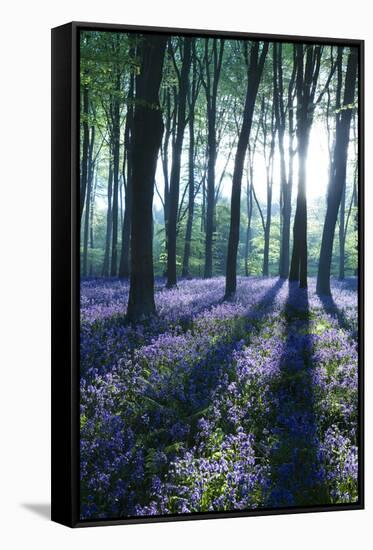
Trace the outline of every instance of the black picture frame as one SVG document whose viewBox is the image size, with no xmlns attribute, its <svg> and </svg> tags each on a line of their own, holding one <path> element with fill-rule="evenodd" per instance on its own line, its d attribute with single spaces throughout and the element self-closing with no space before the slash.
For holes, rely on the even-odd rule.
<svg viewBox="0 0 373 550">
<path fill-rule="evenodd" d="M 364 505 L 364 41 L 324 37 L 312 37 L 172 28 L 133 26 L 97 23 L 73 22 L 52 29 L 52 126 L 51 139 L 52 161 L 52 301 L 52 437 L 51 478 L 52 520 L 70 527 L 79 527 L 139 523 L 267 515 L 291 514 L 295 513 L 363 509 Z M 359 312 L 358 327 L 359 349 L 359 500 L 352 504 L 346 504 L 223 512 L 186 514 L 83 521 L 79 519 L 79 286 L 80 280 L 79 265 L 79 35 L 80 30 L 98 30 L 180 35 L 192 35 L 196 37 L 216 37 L 353 46 L 359 51 L 359 116 L 358 147 L 359 162 L 358 249 L 358 302 Z"/>
</svg>

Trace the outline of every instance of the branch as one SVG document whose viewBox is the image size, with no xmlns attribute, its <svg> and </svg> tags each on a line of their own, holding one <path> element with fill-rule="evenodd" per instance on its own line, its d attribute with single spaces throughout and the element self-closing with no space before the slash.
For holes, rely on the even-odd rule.
<svg viewBox="0 0 373 550">
<path fill-rule="evenodd" d="M 170 40 L 169 46 L 170 56 L 175 70 L 179 83 L 181 79 L 181 77 L 180 72 L 177 66 L 175 55 L 175 52 L 172 45 L 172 43 Z"/>
<path fill-rule="evenodd" d="M 265 228 L 266 226 L 261 208 L 258 200 L 256 194 L 253 182 L 252 180 L 251 185 L 252 189 L 254 198 L 260 214 L 263 228 L 264 233 L 265 232 Z"/>
<path fill-rule="evenodd" d="M 319 104 L 321 101 L 325 93 L 329 86 L 331 80 L 333 76 L 337 66 L 337 61 L 335 61 L 333 65 L 327 80 L 323 89 L 320 93 L 318 97 L 318 98 L 314 104 L 315 106 Z"/>
<path fill-rule="evenodd" d="M 163 208 L 165 208 L 165 203 L 159 191 L 156 180 L 154 182 L 156 191 L 158 195 L 159 199 L 160 198 Z"/>
</svg>

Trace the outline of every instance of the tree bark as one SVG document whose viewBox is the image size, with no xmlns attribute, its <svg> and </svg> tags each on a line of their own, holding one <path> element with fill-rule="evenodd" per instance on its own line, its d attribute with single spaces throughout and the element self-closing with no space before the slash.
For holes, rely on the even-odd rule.
<svg viewBox="0 0 373 550">
<path fill-rule="evenodd" d="M 167 288 L 173 288 L 177 283 L 176 252 L 177 228 L 178 209 L 179 203 L 180 177 L 181 156 L 186 122 L 186 106 L 188 87 L 188 78 L 191 62 L 191 38 L 188 37 L 183 40 L 184 45 L 182 65 L 179 77 L 179 87 L 177 99 L 177 123 L 175 139 L 172 154 L 172 162 L 170 178 L 168 234 L 167 267 Z"/>
<path fill-rule="evenodd" d="M 253 208 L 253 204 L 255 195 L 254 186 L 254 161 L 259 133 L 262 123 L 262 119 L 264 115 L 263 109 L 264 105 L 262 104 L 256 130 L 252 144 L 251 144 L 249 139 L 248 148 L 248 156 L 247 179 L 246 193 L 247 221 L 245 248 L 245 276 L 249 276 L 250 272 L 249 265 L 249 257 L 251 253 L 251 228 Z"/>
<path fill-rule="evenodd" d="M 188 210 L 186 228 L 184 247 L 182 271 L 182 277 L 189 277 L 189 265 L 191 249 L 192 232 L 194 213 L 195 189 L 195 184 L 194 180 L 195 176 L 194 170 L 195 154 L 195 139 L 194 132 L 195 112 L 194 112 L 199 90 L 198 88 L 196 70 L 196 59 L 195 42 L 193 39 L 192 48 L 192 56 L 193 72 L 192 81 L 189 86 L 189 97 L 188 101 L 189 113 L 189 139 L 188 162 Z"/>
<path fill-rule="evenodd" d="M 273 179 L 267 183 L 267 203 L 266 220 L 264 238 L 264 245 L 263 264 L 262 273 L 264 277 L 268 277 L 269 273 L 269 255 L 270 233 L 271 224 L 272 204 L 272 189 Z"/>
<path fill-rule="evenodd" d="M 118 242 L 118 207 L 119 175 L 120 149 L 120 102 L 117 94 L 113 97 L 111 106 L 112 108 L 111 116 L 112 122 L 112 130 L 111 135 L 113 151 L 113 188 L 112 227 L 111 271 L 110 273 L 112 277 L 117 276 L 118 272 L 117 260 L 118 252 L 117 246 Z M 115 88 L 117 93 L 120 91 L 121 77 L 119 67 L 116 68 L 115 83 Z"/>
<path fill-rule="evenodd" d="M 189 173 L 188 190 L 188 213 L 186 227 L 184 248 L 182 272 L 183 277 L 189 277 L 189 264 L 191 248 L 192 233 L 194 210 L 194 195 L 195 191 L 194 180 L 194 116 L 191 112 L 189 120 L 189 134 L 190 136 L 188 158 Z"/>
<path fill-rule="evenodd" d="M 300 288 L 307 288 L 307 211 L 306 188 L 306 165 L 309 137 L 308 132 L 305 132 L 300 139 L 298 135 L 298 190 L 293 230 L 293 248 L 289 280 L 299 282 Z"/>
<path fill-rule="evenodd" d="M 238 141 L 234 167 L 232 186 L 230 227 L 228 245 L 226 276 L 225 299 L 230 300 L 235 296 L 237 280 L 236 273 L 237 253 L 239 240 L 240 220 L 241 186 L 244 162 L 250 134 L 252 122 L 252 118 L 257 94 L 266 56 L 268 51 L 268 43 L 263 43 L 262 49 L 259 57 L 259 42 L 252 43 L 250 58 L 247 75 L 248 80 L 247 87 L 242 125 Z"/>
<path fill-rule="evenodd" d="M 304 48 L 303 44 L 296 44 L 296 57 L 297 71 L 296 80 L 297 110 L 296 114 L 297 122 L 298 175 L 298 190 L 293 230 L 293 247 L 289 280 L 299 282 L 300 288 L 307 288 L 307 263 L 308 259 L 307 248 L 307 222 L 306 165 L 310 132 L 312 125 L 315 106 L 314 100 L 320 68 L 321 56 L 322 51 L 320 46 L 306 46 L 306 61 L 304 65 Z"/>
<path fill-rule="evenodd" d="M 249 276 L 249 266 L 248 264 L 249 260 L 249 256 L 251 252 L 251 225 L 253 205 L 252 179 L 250 173 L 250 175 L 247 183 L 246 194 L 247 218 L 247 223 L 245 245 L 245 276 Z"/>
<path fill-rule="evenodd" d="M 87 165 L 87 185 L 86 200 L 84 221 L 83 244 L 83 267 L 82 271 L 85 278 L 88 274 L 88 250 L 89 228 L 89 224 L 91 216 L 90 214 L 92 203 L 92 187 L 94 175 L 94 167 L 93 152 L 95 136 L 95 128 L 93 124 L 90 131 Z"/>
<path fill-rule="evenodd" d="M 346 180 L 343 188 L 341 198 L 341 202 L 339 211 L 339 280 L 344 280 L 345 276 L 345 271 L 344 267 L 345 263 L 345 217 L 346 195 Z"/>
<path fill-rule="evenodd" d="M 264 248 L 262 273 L 265 278 L 269 275 L 269 257 L 270 235 L 271 224 L 272 206 L 273 174 L 273 167 L 275 144 L 276 128 L 275 123 L 274 102 L 272 105 L 271 114 L 270 131 L 271 139 L 269 148 L 269 152 L 267 152 L 267 140 L 268 132 L 267 123 L 268 105 L 261 111 L 265 113 L 262 121 L 264 144 L 264 153 L 266 168 L 267 190 L 267 199 L 266 218 L 264 232 Z M 263 103 L 266 101 L 263 97 Z"/>
<path fill-rule="evenodd" d="M 133 126 L 133 141 L 132 160 L 133 206 L 131 230 L 131 262 L 130 287 L 127 314 L 127 320 L 135 322 L 155 314 L 153 261 L 152 246 L 153 220 L 152 213 L 154 182 L 157 160 L 162 138 L 163 128 L 163 122 L 159 102 L 159 90 L 162 77 L 162 70 L 167 37 L 159 35 L 145 35 L 140 49 L 142 59 L 140 73 L 136 79 L 136 99 Z"/>
<path fill-rule="evenodd" d="M 128 94 L 128 104 L 124 140 L 125 153 L 124 157 L 123 176 L 126 172 L 125 204 L 124 213 L 124 217 L 122 229 L 122 239 L 121 254 L 119 268 L 119 278 L 128 278 L 130 274 L 130 234 L 132 211 L 132 164 L 131 141 L 131 136 L 133 121 L 133 109 L 134 87 L 134 74 L 131 72 Z"/>
<path fill-rule="evenodd" d="M 94 238 L 94 216 L 95 212 L 94 209 L 96 197 L 97 184 L 98 176 L 98 168 L 96 165 L 95 172 L 94 182 L 93 184 L 91 196 L 90 221 L 90 229 L 89 246 L 91 253 L 89 268 L 89 276 L 92 277 L 94 269 L 93 268 L 93 260 Z"/>
<path fill-rule="evenodd" d="M 215 207 L 215 170 L 217 150 L 216 125 L 216 115 L 218 84 L 219 84 L 223 56 L 224 48 L 224 40 L 220 39 L 220 47 L 218 52 L 218 40 L 213 38 L 212 55 L 212 75 L 210 72 L 210 64 L 208 46 L 208 39 L 206 39 L 204 60 L 206 73 L 206 81 L 202 80 L 206 92 L 207 108 L 208 130 L 208 160 L 206 193 L 205 252 L 204 278 L 208 278 L 212 277 L 213 255 L 213 242 Z"/>
<path fill-rule="evenodd" d="M 168 248 L 168 238 L 169 208 L 169 146 L 170 138 L 173 133 L 172 121 L 173 117 L 171 111 L 171 96 L 169 87 L 168 86 L 164 93 L 163 112 L 164 112 L 165 122 L 163 145 L 161 151 L 161 155 L 164 184 L 164 196 L 163 200 L 164 216 L 164 221 L 165 241 L 164 243 L 166 255 Z M 165 276 L 167 271 L 165 268 Z"/>
<path fill-rule="evenodd" d="M 80 219 L 81 221 L 84 208 L 86 196 L 87 181 L 88 171 L 88 161 L 89 139 L 89 103 L 88 86 L 83 86 L 83 104 L 82 108 L 83 112 L 83 135 L 82 152 L 81 171 L 80 194 Z"/>
<path fill-rule="evenodd" d="M 333 167 L 331 180 L 329 186 L 327 198 L 327 208 L 323 231 L 320 254 L 317 282 L 317 293 L 320 295 L 331 295 L 330 280 L 330 276 L 335 230 L 341 200 L 346 180 L 346 173 L 350 128 L 351 119 L 352 115 L 358 67 L 358 57 L 355 49 L 351 47 L 348 58 L 345 80 L 343 104 L 340 110 L 337 114 L 336 127 L 336 136 L 333 157 Z"/>
<path fill-rule="evenodd" d="M 278 137 L 280 164 L 280 217 L 281 231 L 279 271 L 280 278 L 287 278 L 289 274 L 290 254 L 290 232 L 291 210 L 293 175 L 293 165 L 294 153 L 293 146 L 294 134 L 293 111 L 293 91 L 296 71 L 295 52 L 295 46 L 293 46 L 293 68 L 287 91 L 287 104 L 285 108 L 284 95 L 282 45 L 274 43 L 273 48 L 273 70 L 274 92 L 274 107 Z M 288 113 L 289 138 L 288 155 L 289 160 L 288 175 L 286 170 L 285 151 L 285 147 L 286 113 Z"/>
<path fill-rule="evenodd" d="M 112 186 L 113 180 L 112 161 L 110 156 L 109 163 L 108 186 L 108 203 L 106 219 L 106 231 L 105 244 L 104 259 L 102 269 L 102 277 L 109 277 L 110 250 L 111 237 L 112 225 Z"/>
</svg>

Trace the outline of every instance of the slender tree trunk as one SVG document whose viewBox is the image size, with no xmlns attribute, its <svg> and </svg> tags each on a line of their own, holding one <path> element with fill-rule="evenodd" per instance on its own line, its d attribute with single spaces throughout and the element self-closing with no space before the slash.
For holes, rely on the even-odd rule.
<svg viewBox="0 0 373 550">
<path fill-rule="evenodd" d="M 294 156 L 293 141 L 292 137 L 289 137 L 289 163 L 287 184 L 284 188 L 283 196 L 282 227 L 281 241 L 280 260 L 280 270 L 279 274 L 281 278 L 286 278 L 289 276 L 290 258 L 290 238 L 291 216 L 292 186 L 293 188 L 293 172 Z"/>
<path fill-rule="evenodd" d="M 245 276 L 249 276 L 249 258 L 251 251 L 251 228 L 252 212 L 253 202 L 252 191 L 251 177 L 248 183 L 247 188 L 246 194 L 247 192 L 247 199 L 246 203 L 247 207 L 247 220 L 248 218 L 246 231 L 245 248 Z"/>
<path fill-rule="evenodd" d="M 108 187 L 108 203 L 106 219 L 106 233 L 105 244 L 104 259 L 102 269 L 102 277 L 108 277 L 109 275 L 110 247 L 111 240 L 112 222 L 112 190 L 113 178 L 112 161 L 110 157 L 109 162 Z"/>
<path fill-rule="evenodd" d="M 93 260 L 94 238 L 94 231 L 93 227 L 94 221 L 94 210 L 96 193 L 97 185 L 97 179 L 98 177 L 96 168 L 96 174 L 94 180 L 94 184 L 92 190 L 91 196 L 90 219 L 90 231 L 89 246 L 91 253 L 89 269 L 89 276 L 92 277 L 93 275 Z"/>
<path fill-rule="evenodd" d="M 269 257 L 270 235 L 272 215 L 272 200 L 273 178 L 273 165 L 275 145 L 276 131 L 274 106 L 272 106 L 271 113 L 270 133 L 271 137 L 269 152 L 267 152 L 267 137 L 268 133 L 267 124 L 267 116 L 268 108 L 264 109 L 263 126 L 264 148 L 264 153 L 266 165 L 267 187 L 267 199 L 266 218 L 264 232 L 264 248 L 262 274 L 265 278 L 269 275 Z"/>
<path fill-rule="evenodd" d="M 163 171 L 164 185 L 164 197 L 163 201 L 164 213 L 165 247 L 166 255 L 168 248 L 168 236 L 169 214 L 169 146 L 170 138 L 173 133 L 171 109 L 171 96 L 169 86 L 165 92 L 165 96 L 163 108 L 165 120 L 165 127 L 163 145 L 161 152 L 162 167 Z M 165 270 L 165 276 L 166 274 L 166 268 Z"/>
<path fill-rule="evenodd" d="M 81 171 L 80 194 L 80 219 L 81 221 L 84 208 L 86 197 L 87 180 L 88 172 L 88 162 L 89 140 L 89 104 L 88 87 L 84 85 L 83 90 L 83 135 L 82 152 Z"/>
<path fill-rule="evenodd" d="M 195 158 L 195 137 L 194 133 L 195 129 L 195 106 L 199 91 L 197 79 L 196 55 L 195 40 L 192 40 L 192 65 L 193 69 L 192 80 L 189 86 L 188 102 L 189 114 L 189 124 L 188 122 L 189 136 L 188 165 L 188 208 L 186 228 L 184 248 L 182 270 L 182 277 L 189 277 L 189 266 L 191 250 L 192 233 L 194 213 L 195 189 L 195 184 L 194 180 L 195 176 L 194 168 Z"/>
<path fill-rule="evenodd" d="M 349 53 L 345 81 L 343 107 L 337 115 L 337 119 L 336 136 L 333 157 L 333 176 L 329 186 L 327 200 L 327 208 L 322 238 L 317 283 L 317 293 L 321 295 L 331 295 L 330 282 L 330 276 L 335 228 L 344 187 L 345 187 L 350 127 L 352 112 L 351 106 L 354 102 L 358 63 L 357 53 L 355 49 L 351 48 Z"/>
<path fill-rule="evenodd" d="M 344 269 L 345 263 L 345 218 L 346 186 L 346 181 L 342 191 L 339 218 L 339 280 L 344 280 L 345 276 L 345 267 Z"/>
<path fill-rule="evenodd" d="M 204 178 L 202 184 L 202 196 L 201 217 L 201 233 L 205 233 L 206 231 L 206 178 Z"/>
<path fill-rule="evenodd" d="M 248 78 L 247 88 L 242 125 L 238 141 L 233 174 L 231 202 L 231 213 L 227 260 L 226 276 L 225 299 L 232 299 L 236 291 L 236 271 L 237 253 L 239 240 L 240 222 L 241 185 L 243 169 L 251 129 L 253 113 L 258 89 L 268 48 L 268 43 L 264 43 L 259 58 L 259 43 L 252 43 L 247 76 Z"/>
<path fill-rule="evenodd" d="M 123 197 L 125 185 L 125 180 L 121 178 L 120 177 L 119 184 L 119 211 L 120 215 L 119 220 L 120 226 L 123 227 L 124 215 L 124 210 Z"/>
<path fill-rule="evenodd" d="M 218 41 L 214 38 L 212 49 L 212 62 L 213 68 L 211 74 L 208 47 L 208 40 L 206 40 L 205 53 L 204 57 L 206 73 L 206 81 L 204 85 L 206 93 L 207 105 L 208 131 L 208 162 L 207 175 L 206 198 L 206 216 L 205 229 L 206 233 L 205 242 L 205 255 L 204 278 L 208 278 L 212 277 L 213 267 L 213 243 L 215 208 L 215 170 L 217 151 L 216 126 L 216 116 L 218 85 L 220 77 L 224 47 L 224 40 L 220 40 L 220 47 L 218 52 Z"/>
<path fill-rule="evenodd" d="M 264 249 L 263 262 L 263 266 L 262 270 L 263 276 L 267 277 L 269 274 L 269 255 L 270 233 L 271 224 L 272 206 L 272 181 L 267 182 L 267 205 L 266 220 L 264 238 Z"/>
<path fill-rule="evenodd" d="M 86 201 L 84 223 L 83 246 L 83 275 L 85 278 L 88 274 L 88 249 L 89 231 L 90 213 L 92 198 L 92 187 L 94 175 L 94 169 L 93 152 L 95 136 L 95 128 L 93 125 L 91 128 L 90 135 L 87 164 L 88 168 L 87 179 L 87 186 Z"/>
<path fill-rule="evenodd" d="M 178 208 L 179 204 L 180 177 L 181 157 L 186 121 L 186 105 L 188 89 L 188 79 L 191 63 L 191 38 L 184 38 L 183 58 L 179 81 L 178 101 L 177 110 L 177 124 L 175 140 L 173 148 L 170 181 L 169 208 L 168 239 L 167 270 L 167 288 L 171 288 L 177 284 L 176 251 L 177 229 Z"/>
<path fill-rule="evenodd" d="M 157 160 L 162 139 L 163 125 L 159 102 L 159 90 L 162 77 L 162 70 L 167 37 L 159 35 L 145 35 L 141 47 L 140 53 L 142 58 L 140 73 L 136 79 L 136 103 L 134 112 L 132 161 L 133 205 L 131 235 L 131 262 L 130 287 L 127 314 L 128 321 L 134 322 L 155 314 L 154 289 L 153 256 L 152 246 L 153 226 L 152 207 L 153 203 L 154 183 Z"/>
<path fill-rule="evenodd" d="M 133 118 L 134 79 L 133 73 L 131 73 L 128 95 L 128 105 L 125 129 L 124 144 L 125 152 L 124 159 L 123 174 L 127 171 L 125 195 L 125 201 L 124 218 L 122 228 L 122 241 L 120 262 L 119 269 L 119 278 L 128 278 L 130 273 L 130 234 L 132 210 L 132 157 L 131 146 Z"/>
<path fill-rule="evenodd" d="M 132 210 L 132 183 L 131 179 L 127 179 L 127 182 L 125 195 L 125 199 L 124 218 L 122 228 L 122 243 L 120 260 L 119 269 L 119 278 L 128 278 L 130 273 L 130 257 L 131 237 L 130 233 Z"/>
<path fill-rule="evenodd" d="M 280 250 L 279 273 L 280 278 L 287 278 L 289 274 L 290 254 L 290 231 L 291 211 L 293 172 L 293 160 L 294 156 L 293 145 L 294 134 L 293 111 L 293 92 L 296 70 L 295 47 L 293 47 L 293 69 L 287 91 L 287 105 L 289 132 L 288 133 L 289 140 L 288 155 L 289 160 L 288 173 L 286 173 L 285 150 L 285 144 L 286 114 L 284 98 L 282 43 L 273 45 L 274 98 L 274 108 L 278 133 L 278 139 L 280 163 L 280 195 L 281 199 L 280 210 L 280 221 L 281 225 L 280 242 Z"/>
<path fill-rule="evenodd" d="M 194 112 L 189 112 L 189 140 L 188 163 L 189 176 L 188 187 L 188 213 L 186 227 L 184 250 L 183 260 L 182 275 L 184 277 L 189 277 L 189 264 L 191 248 L 192 233 L 194 210 L 195 191 L 194 178 Z"/>
<path fill-rule="evenodd" d="M 215 114 L 209 114 L 208 147 L 208 167 L 207 174 L 206 197 L 206 213 L 205 230 L 206 234 L 205 249 L 205 259 L 204 278 L 208 278 L 212 277 L 212 253 L 213 237 L 214 215 L 215 183 L 216 146 Z"/>
<path fill-rule="evenodd" d="M 118 275 L 117 267 L 118 269 L 117 263 L 118 251 L 117 247 L 118 243 L 118 207 L 119 175 L 120 151 L 120 106 L 119 99 L 116 95 L 113 99 L 112 110 L 112 130 L 113 152 L 113 196 L 112 219 L 113 226 L 112 231 L 111 269 L 110 273 L 113 278 Z M 117 67 L 116 82 L 116 90 L 120 91 L 120 73 Z"/>
<path fill-rule="evenodd" d="M 245 276 L 249 276 L 250 272 L 249 267 L 249 257 L 251 254 L 251 228 L 254 197 L 254 162 L 259 132 L 262 124 L 263 112 L 263 102 L 262 105 L 257 125 L 256 132 L 253 139 L 253 143 L 251 144 L 249 139 L 248 148 L 248 156 L 247 179 L 246 196 L 247 216 L 248 222 L 247 222 L 245 246 Z"/>
</svg>

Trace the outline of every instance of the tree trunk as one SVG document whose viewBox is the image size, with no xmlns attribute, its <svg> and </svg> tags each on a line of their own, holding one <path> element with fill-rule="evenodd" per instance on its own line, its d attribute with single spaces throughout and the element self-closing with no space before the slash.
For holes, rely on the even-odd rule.
<svg viewBox="0 0 373 550">
<path fill-rule="evenodd" d="M 245 276 L 249 276 L 249 269 L 248 264 L 249 260 L 249 256 L 251 252 L 251 228 L 252 212 L 253 202 L 252 191 L 251 176 L 250 178 L 250 182 L 248 182 L 247 191 L 247 199 L 246 203 L 247 207 L 247 220 L 248 218 L 246 231 L 245 248 Z"/>
<path fill-rule="evenodd" d="M 289 280 L 299 282 L 300 288 L 307 288 L 307 211 L 306 188 L 306 164 L 309 138 L 307 130 L 299 130 L 298 141 L 298 191 L 293 230 L 293 248 Z"/>
<path fill-rule="evenodd" d="M 346 191 L 346 180 L 343 187 L 341 199 L 339 218 L 339 280 L 344 280 L 345 276 L 345 271 L 344 267 L 345 263 L 345 213 Z"/>
<path fill-rule="evenodd" d="M 244 162 L 251 129 L 253 113 L 258 89 L 266 56 L 268 51 L 268 43 L 263 44 L 261 53 L 259 58 L 259 42 L 252 44 L 247 76 L 248 77 L 247 88 L 242 125 L 238 141 L 234 167 L 232 186 L 230 228 L 228 246 L 226 276 L 225 299 L 231 299 L 235 296 L 236 288 L 236 271 L 237 253 L 239 240 L 240 222 L 241 185 Z"/>
<path fill-rule="evenodd" d="M 90 219 L 90 231 L 89 246 L 91 253 L 90 263 L 89 268 L 89 276 L 92 277 L 93 275 L 93 260 L 94 238 L 94 232 L 93 228 L 94 218 L 94 209 L 96 193 L 97 185 L 98 174 L 96 168 L 96 173 L 92 190 L 91 196 Z"/>
<path fill-rule="evenodd" d="M 106 230 L 105 245 L 104 258 L 102 270 L 102 277 L 109 277 L 109 270 L 110 248 L 111 239 L 112 221 L 112 189 L 113 177 L 112 162 L 110 157 L 109 162 L 108 189 L 108 203 L 106 219 Z"/>
<path fill-rule="evenodd" d="M 289 159 L 288 174 L 286 173 L 285 150 L 284 142 L 286 125 L 286 113 L 284 99 L 282 48 L 282 44 L 273 44 L 274 101 L 274 108 L 278 133 L 278 139 L 280 163 L 280 222 L 281 226 L 280 241 L 280 250 L 279 273 L 280 278 L 287 278 L 289 274 L 290 254 L 290 230 L 292 191 L 293 177 L 293 160 L 294 156 L 293 145 L 294 134 L 293 111 L 293 92 L 296 70 L 295 48 L 293 45 L 293 69 L 287 91 L 287 106 L 289 130 L 289 136 L 288 157 Z"/>
<path fill-rule="evenodd" d="M 271 181 L 267 183 L 267 205 L 266 220 L 264 238 L 264 247 L 263 264 L 262 273 L 265 278 L 269 275 L 269 255 L 270 233 L 271 222 L 272 202 L 272 183 Z"/>
<path fill-rule="evenodd" d="M 307 248 L 307 206 L 306 183 L 306 165 L 310 132 L 312 125 L 315 106 L 314 100 L 320 68 L 321 56 L 322 51 L 320 46 L 307 46 L 305 66 L 303 59 L 305 47 L 301 44 L 296 44 L 296 59 L 297 69 L 296 80 L 297 110 L 296 114 L 297 122 L 298 175 L 298 190 L 293 230 L 293 247 L 289 280 L 299 282 L 300 288 L 307 288 L 307 263 L 308 259 Z"/>
<path fill-rule="evenodd" d="M 82 218 L 83 213 L 86 196 L 87 181 L 88 171 L 88 162 L 89 140 L 89 105 L 88 86 L 84 86 L 83 91 L 83 107 L 82 111 L 83 119 L 83 135 L 82 152 L 81 171 L 80 194 L 80 221 Z"/>
<path fill-rule="evenodd" d="M 119 278 L 128 278 L 130 273 L 130 234 L 132 210 L 132 160 L 131 145 L 133 118 L 134 79 L 134 74 L 131 72 L 128 96 L 128 105 L 125 130 L 124 143 L 125 153 L 124 158 L 125 160 L 123 170 L 123 174 L 127 173 L 126 181 L 124 219 L 122 229 L 122 241 L 120 262 L 119 269 Z"/>
<path fill-rule="evenodd" d="M 117 276 L 117 260 L 118 252 L 117 248 L 118 238 L 118 207 L 119 175 L 120 149 L 120 105 L 118 96 L 114 96 L 112 103 L 112 131 L 111 135 L 113 146 L 113 188 L 112 227 L 111 271 L 110 273 L 112 277 Z M 120 88 L 120 73 L 118 67 L 116 70 L 116 91 L 119 92 Z"/>
<path fill-rule="evenodd" d="M 169 154 L 168 156 L 170 136 L 173 134 L 171 108 L 171 96 L 169 86 L 165 91 L 165 97 L 163 106 L 163 110 L 165 119 L 165 124 L 163 144 L 161 152 L 161 156 L 164 182 L 164 197 L 163 201 L 164 213 L 165 249 L 166 255 L 168 248 L 168 238 L 169 208 Z M 165 268 L 165 276 L 167 271 Z"/>
<path fill-rule="evenodd" d="M 194 179 L 195 175 L 194 171 L 195 153 L 195 138 L 194 134 L 195 112 L 195 107 L 198 94 L 198 87 L 196 71 L 196 59 L 195 42 L 193 39 L 192 46 L 192 52 L 193 74 L 192 81 L 189 87 L 189 100 L 188 104 L 189 110 L 189 140 L 188 163 L 188 210 L 186 228 L 183 259 L 182 272 L 182 277 L 189 277 L 189 265 L 191 250 L 192 233 L 194 213 L 195 189 L 195 184 Z"/>
<path fill-rule="evenodd" d="M 290 261 L 290 231 L 291 225 L 292 199 L 294 155 L 295 157 L 293 142 L 294 138 L 293 127 L 293 112 L 289 113 L 289 136 L 288 159 L 288 174 L 287 183 L 284 187 L 282 210 L 282 231 L 281 238 L 280 261 L 280 265 L 279 276 L 286 279 L 289 275 Z"/>
<path fill-rule="evenodd" d="M 246 195 L 247 217 L 248 221 L 247 222 L 245 246 L 245 276 L 249 276 L 250 272 L 249 267 L 249 257 L 251 254 L 251 229 L 254 195 L 254 162 L 259 132 L 262 123 L 263 111 L 263 103 L 262 105 L 252 145 L 249 139 L 248 148 L 248 157 L 247 178 Z"/>
<path fill-rule="evenodd" d="M 188 187 L 188 214 L 186 227 L 182 273 L 183 277 L 189 277 L 189 264 L 191 248 L 192 230 L 193 224 L 195 192 L 194 179 L 194 112 L 190 112 L 189 117 L 189 140 L 188 163 L 189 176 Z"/>
<path fill-rule="evenodd" d="M 136 99 L 133 126 L 132 175 L 133 206 L 131 232 L 131 262 L 130 287 L 127 314 L 128 321 L 135 322 L 155 314 L 152 242 L 153 224 L 152 210 L 154 187 L 154 182 L 157 160 L 162 138 L 163 124 L 159 101 L 159 90 L 162 77 L 162 70 L 167 37 L 159 35 L 145 35 L 141 47 L 141 66 L 140 73 L 136 79 Z"/>
<path fill-rule="evenodd" d="M 212 277 L 213 255 L 213 242 L 215 207 L 215 170 L 217 150 L 216 129 L 216 117 L 217 95 L 224 49 L 224 40 L 220 40 L 220 46 L 219 53 L 217 47 L 218 41 L 214 38 L 212 47 L 213 65 L 212 74 L 210 74 L 210 67 L 208 47 L 208 40 L 206 40 L 205 53 L 206 82 L 204 83 L 206 93 L 207 105 L 208 131 L 208 156 L 206 200 L 206 218 L 205 229 L 206 233 L 205 242 L 205 255 L 204 278 L 208 278 Z"/>
<path fill-rule="evenodd" d="M 91 128 L 90 134 L 87 165 L 87 184 L 86 201 L 84 223 L 83 246 L 83 267 L 82 271 L 85 278 L 88 274 L 88 247 L 89 231 L 90 213 L 92 197 L 92 187 L 94 175 L 94 169 L 93 152 L 95 136 L 95 128 L 93 125 Z"/>
<path fill-rule="evenodd" d="M 188 78 L 191 62 L 191 38 L 184 38 L 183 58 L 179 81 L 179 89 L 177 99 L 177 124 L 175 141 L 172 153 L 172 162 L 170 180 L 169 205 L 168 236 L 167 273 L 167 288 L 171 288 L 177 284 L 176 251 L 177 227 L 178 208 L 179 204 L 180 174 L 181 157 L 186 121 L 186 106 L 188 87 Z"/>
<path fill-rule="evenodd" d="M 272 204 L 273 174 L 274 164 L 273 166 L 274 158 L 276 132 L 274 101 L 271 110 L 270 134 L 271 138 L 269 152 L 267 151 L 268 147 L 267 143 L 268 129 L 267 123 L 268 105 L 269 101 L 268 100 L 267 107 L 262 109 L 263 114 L 262 121 L 264 144 L 264 153 L 266 168 L 267 190 L 267 197 L 266 218 L 264 230 L 264 248 L 262 274 L 266 278 L 269 274 L 269 257 L 270 235 L 271 224 Z M 266 101 L 263 97 L 263 103 Z"/>
<path fill-rule="evenodd" d="M 206 234 L 205 241 L 205 257 L 204 278 L 208 278 L 212 277 L 212 252 L 213 238 L 214 216 L 215 194 L 215 175 L 216 153 L 216 142 L 215 119 L 215 114 L 209 114 L 208 131 L 208 165 L 207 174 L 206 197 L 206 213 L 205 230 Z"/>
<path fill-rule="evenodd" d="M 345 187 L 350 127 L 352 112 L 351 106 L 354 102 L 356 82 L 358 67 L 358 59 L 356 50 L 351 47 L 348 59 L 345 81 L 343 105 L 339 113 L 337 113 L 336 136 L 333 157 L 333 173 L 328 190 L 327 203 L 327 208 L 322 238 L 317 281 L 317 293 L 321 295 L 331 295 L 330 282 L 330 276 L 335 228 L 344 187 Z"/>
</svg>

